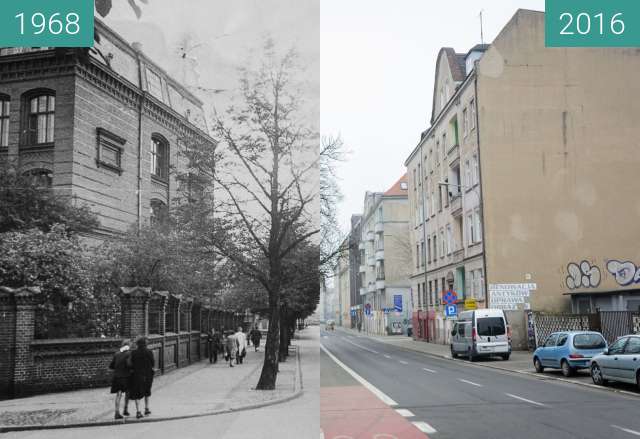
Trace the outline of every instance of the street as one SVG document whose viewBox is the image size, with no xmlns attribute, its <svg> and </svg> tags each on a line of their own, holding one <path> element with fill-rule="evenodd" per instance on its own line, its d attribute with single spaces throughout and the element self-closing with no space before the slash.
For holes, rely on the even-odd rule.
<svg viewBox="0 0 640 439">
<path fill-rule="evenodd" d="M 360 336 L 351 335 L 345 331 L 322 332 L 321 346 L 369 383 L 393 403 L 392 409 L 405 409 L 411 413 L 403 412 L 409 421 L 423 423 L 430 427 L 427 435 L 432 438 L 543 438 L 547 439 L 582 438 L 628 438 L 640 436 L 640 420 L 636 416 L 640 401 L 637 397 L 555 381 L 545 380 L 483 367 L 464 362 L 439 359 Z M 321 355 L 322 388 L 330 378 L 325 371 L 336 370 L 329 355 Z M 358 438 L 374 437 L 362 435 Z"/>
</svg>

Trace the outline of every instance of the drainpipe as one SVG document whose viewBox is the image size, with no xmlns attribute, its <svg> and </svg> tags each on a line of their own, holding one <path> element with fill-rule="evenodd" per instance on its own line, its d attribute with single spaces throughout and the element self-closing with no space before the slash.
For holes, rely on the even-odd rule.
<svg viewBox="0 0 640 439">
<path fill-rule="evenodd" d="M 487 242 L 485 232 L 485 218 L 484 213 L 483 190 L 482 175 L 481 156 L 480 137 L 479 110 L 478 85 L 478 61 L 475 61 L 474 86 L 474 94 L 476 111 L 475 112 L 475 119 L 478 157 L 479 194 L 479 206 L 481 222 L 481 228 L 483 251 L 484 288 L 485 292 L 486 308 L 489 304 L 488 278 L 486 257 L 487 251 Z"/>
<path fill-rule="evenodd" d="M 139 51 L 136 49 L 136 58 L 138 67 L 139 87 L 141 90 L 141 94 L 138 101 L 138 125 L 137 166 L 137 231 L 140 232 L 142 225 L 142 160 L 141 156 L 142 152 L 142 115 L 145 93 L 142 89 L 142 65 Z"/>
</svg>

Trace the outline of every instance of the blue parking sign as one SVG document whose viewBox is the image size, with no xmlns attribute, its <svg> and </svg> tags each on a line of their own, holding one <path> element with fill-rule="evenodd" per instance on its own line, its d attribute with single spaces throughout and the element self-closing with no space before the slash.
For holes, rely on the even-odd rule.
<svg viewBox="0 0 640 439">
<path fill-rule="evenodd" d="M 445 310 L 445 316 L 448 317 L 453 317 L 457 316 L 457 305 L 455 304 L 449 304 L 451 305 L 446 305 Z"/>
</svg>

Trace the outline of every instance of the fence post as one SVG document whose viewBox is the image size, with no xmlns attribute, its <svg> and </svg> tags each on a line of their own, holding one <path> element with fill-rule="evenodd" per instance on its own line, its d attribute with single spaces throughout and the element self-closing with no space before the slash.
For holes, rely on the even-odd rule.
<svg viewBox="0 0 640 439">
<path fill-rule="evenodd" d="M 36 305 L 39 299 L 40 293 L 40 288 L 36 287 L 24 287 L 13 290 L 13 294 L 16 306 L 15 323 L 16 321 L 15 338 L 13 390 L 14 396 L 19 396 L 26 393 L 28 389 L 26 387 L 30 377 L 32 363 L 30 352 L 31 344 L 35 336 L 35 317 Z"/>
<path fill-rule="evenodd" d="M 148 333 L 148 305 L 151 293 L 151 288 L 147 287 L 122 287 L 119 292 L 121 303 L 121 313 L 122 322 L 121 335 L 126 338 L 133 339 L 139 336 L 146 336 Z"/>
</svg>

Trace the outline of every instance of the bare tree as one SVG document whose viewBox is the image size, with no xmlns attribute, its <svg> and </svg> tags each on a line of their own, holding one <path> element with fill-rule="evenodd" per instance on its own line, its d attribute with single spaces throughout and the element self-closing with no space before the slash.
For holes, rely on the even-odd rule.
<svg viewBox="0 0 640 439">
<path fill-rule="evenodd" d="M 238 271 L 261 285 L 268 296 L 269 329 L 265 347 L 265 359 L 257 388 L 263 390 L 274 389 L 278 370 L 279 326 L 285 281 L 285 259 L 298 247 L 308 243 L 320 232 L 317 224 L 318 136 L 305 120 L 301 88 L 296 76 L 299 72 L 296 52 L 292 49 L 282 56 L 278 55 L 271 40 L 264 47 L 264 59 L 257 69 L 242 69 L 240 82 L 241 102 L 228 108 L 225 115 L 215 115 L 214 130 L 221 144 L 213 148 L 196 144 L 188 146 L 186 153 L 189 160 L 192 174 L 197 174 L 199 179 L 206 178 L 216 187 L 214 218 L 199 219 L 195 238 L 214 255 L 221 256 L 234 264 Z"/>
</svg>

